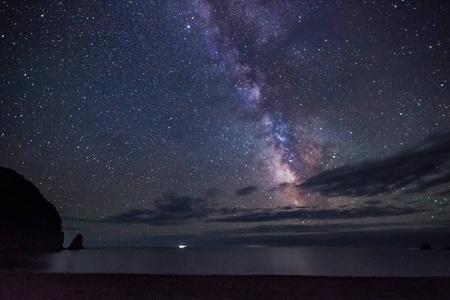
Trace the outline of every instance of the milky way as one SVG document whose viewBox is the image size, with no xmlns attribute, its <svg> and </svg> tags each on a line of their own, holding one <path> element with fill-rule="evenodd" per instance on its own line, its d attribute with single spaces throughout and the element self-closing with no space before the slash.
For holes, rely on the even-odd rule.
<svg viewBox="0 0 450 300">
<path fill-rule="evenodd" d="M 245 108 L 253 114 L 256 120 L 256 128 L 263 133 L 263 153 L 259 155 L 267 157 L 265 162 L 268 166 L 273 183 L 277 185 L 286 183 L 293 185 L 297 185 L 309 175 L 305 166 L 305 157 L 302 156 L 303 144 L 301 137 L 294 135 L 294 129 L 284 119 L 281 112 L 277 108 L 278 96 L 274 95 L 273 88 L 265 79 L 266 75 L 258 66 L 265 62 L 260 62 L 257 53 L 259 47 L 264 47 L 279 34 L 281 19 L 283 15 L 288 13 L 288 7 L 278 7 L 278 11 L 269 6 L 260 6 L 254 2 L 223 2 L 212 4 L 205 1 L 194 1 L 192 9 L 187 15 L 187 28 L 191 30 L 192 26 L 199 26 L 206 43 L 206 49 L 213 59 L 220 61 L 217 67 L 231 83 L 236 90 Z M 291 193 L 288 201 L 298 203 L 303 200 L 299 192 L 296 196 Z M 317 159 L 321 154 L 310 151 L 309 156 Z M 314 159 L 308 164 L 318 164 L 319 162 Z M 322 149 L 316 146 L 315 150 Z M 244 32 L 242 26 L 246 28 Z"/>
</svg>

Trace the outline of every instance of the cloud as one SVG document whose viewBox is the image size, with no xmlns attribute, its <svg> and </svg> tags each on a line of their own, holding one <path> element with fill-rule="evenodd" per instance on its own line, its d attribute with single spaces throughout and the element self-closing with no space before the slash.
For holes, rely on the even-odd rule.
<svg viewBox="0 0 450 300">
<path fill-rule="evenodd" d="M 371 205 L 375 205 L 381 203 L 381 200 L 368 200 L 364 202 L 366 203 L 365 204 Z"/>
<path fill-rule="evenodd" d="M 288 210 L 285 207 L 277 209 L 247 210 L 234 211 L 229 213 L 228 212 L 223 216 L 207 220 L 207 222 L 263 222 L 289 220 L 312 220 L 355 219 L 371 217 L 375 218 L 380 217 L 407 215 L 428 211 L 430 210 L 424 208 L 402 207 L 398 207 L 390 205 L 381 207 L 372 205 L 345 209 L 326 209 L 316 210 L 300 208 L 296 209 Z"/>
<path fill-rule="evenodd" d="M 442 196 L 449 196 L 450 194 L 450 189 L 446 189 L 448 190 L 444 190 L 444 191 L 433 194 L 433 195 Z"/>
<path fill-rule="evenodd" d="M 282 191 L 285 190 L 289 185 L 289 183 L 287 182 L 283 182 L 276 186 L 266 191 L 271 192 Z"/>
<path fill-rule="evenodd" d="M 257 191 L 258 189 L 258 187 L 256 186 L 250 186 L 246 187 L 239 189 L 236 190 L 235 193 L 236 196 L 246 196 L 251 194 Z"/>
<path fill-rule="evenodd" d="M 353 166 L 347 165 L 328 171 L 323 172 L 309 178 L 304 182 L 299 187 L 319 192 L 323 195 L 330 197 L 337 196 L 372 196 L 380 194 L 387 194 L 403 188 L 407 192 L 422 192 L 436 186 L 450 182 L 450 133 L 446 133 L 432 136 L 416 147 L 401 152 L 389 158 L 362 162 Z"/>
<path fill-rule="evenodd" d="M 358 232 L 366 232 L 370 230 L 381 230 L 399 228 L 405 228 L 405 223 L 387 223 L 365 224 L 357 224 L 337 222 L 336 223 L 318 224 L 310 225 L 312 224 L 279 224 L 279 223 L 254 226 L 220 230 L 220 229 L 209 232 L 208 234 L 249 234 L 299 234 L 322 233 L 328 233 L 347 232 L 351 231 Z"/>
<path fill-rule="evenodd" d="M 410 207 L 412 206 L 399 207 L 390 205 L 384 206 L 375 205 L 381 202 L 366 202 L 366 204 L 353 208 L 344 207 L 325 209 L 320 209 L 304 207 L 298 207 L 284 206 L 273 208 L 269 208 L 251 209 L 243 207 L 216 207 L 208 204 L 206 199 L 166 194 L 163 197 L 154 201 L 154 208 L 150 209 L 135 209 L 122 213 L 111 216 L 100 222 L 134 224 L 140 223 L 152 225 L 177 225 L 192 222 L 209 222 L 246 223 L 273 222 L 291 220 L 337 220 L 386 217 L 391 216 L 403 216 L 417 213 L 430 211 L 427 207 Z"/>
<path fill-rule="evenodd" d="M 178 196 L 171 194 L 164 194 L 162 198 L 154 201 L 155 209 L 136 209 L 108 217 L 105 221 L 109 223 L 141 223 L 153 225 L 171 225 L 182 224 L 192 220 L 200 220 L 206 218 L 210 210 L 206 199 L 202 198 L 196 198 L 184 196 Z"/>
</svg>

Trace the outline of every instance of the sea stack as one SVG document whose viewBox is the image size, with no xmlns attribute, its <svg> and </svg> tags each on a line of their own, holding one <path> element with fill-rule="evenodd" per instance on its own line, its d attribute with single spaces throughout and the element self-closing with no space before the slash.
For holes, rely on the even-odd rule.
<svg viewBox="0 0 450 300">
<path fill-rule="evenodd" d="M 78 234 L 71 243 L 69 247 L 66 249 L 71 250 L 79 250 L 84 249 L 83 244 L 83 238 L 81 234 Z"/>
</svg>

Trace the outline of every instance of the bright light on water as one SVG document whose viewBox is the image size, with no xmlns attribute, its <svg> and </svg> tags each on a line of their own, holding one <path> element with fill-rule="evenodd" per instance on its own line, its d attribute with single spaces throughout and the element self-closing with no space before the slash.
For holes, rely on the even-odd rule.
<svg viewBox="0 0 450 300">
<path fill-rule="evenodd" d="M 188 247 L 185 245 L 179 245 L 178 247 L 181 249 Z"/>
<path fill-rule="evenodd" d="M 178 249 L 185 244 L 169 248 L 165 247 L 157 248 L 120 248 L 86 249 L 82 251 L 64 251 L 56 253 L 35 254 L 23 263 L 18 265 L 15 271 L 27 272 L 31 271 L 57 273 L 112 273 L 196 275 L 286 275 L 327 276 L 388 276 L 413 277 L 436 276 L 450 276 L 450 257 L 448 251 L 424 251 L 417 249 L 342 248 L 310 247 L 258 247 L 254 248 L 240 247 L 221 248 L 217 247 L 192 247 L 187 251 Z"/>
</svg>

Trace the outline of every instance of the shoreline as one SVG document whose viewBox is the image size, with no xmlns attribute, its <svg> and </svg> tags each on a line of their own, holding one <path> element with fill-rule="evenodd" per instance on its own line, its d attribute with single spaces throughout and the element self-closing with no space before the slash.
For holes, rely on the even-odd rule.
<svg viewBox="0 0 450 300">
<path fill-rule="evenodd" d="M 446 299 L 450 293 L 450 277 L 326 277 L 304 276 L 255 275 L 163 275 L 89 273 L 85 274 L 53 273 L 28 273 L 0 272 L 0 299 L 12 299 Z"/>
</svg>

